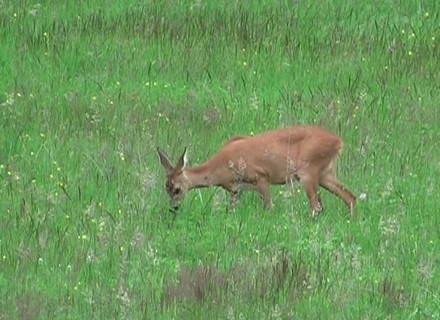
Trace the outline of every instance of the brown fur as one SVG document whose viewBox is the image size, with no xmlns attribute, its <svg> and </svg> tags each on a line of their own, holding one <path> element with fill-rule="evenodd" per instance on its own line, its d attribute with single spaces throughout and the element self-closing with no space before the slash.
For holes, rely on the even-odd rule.
<svg viewBox="0 0 440 320">
<path fill-rule="evenodd" d="M 337 181 L 335 173 L 335 162 L 342 148 L 343 143 L 339 137 L 321 128 L 312 126 L 297 126 L 270 131 L 253 136 L 235 136 L 226 143 L 214 157 L 199 166 L 186 169 L 186 150 L 174 167 L 166 155 L 158 149 L 160 160 L 167 173 L 167 190 L 173 207 L 179 206 L 187 191 L 196 188 L 214 186 L 219 186 L 232 193 L 231 204 L 235 203 L 239 193 L 243 189 L 252 189 L 257 191 L 261 196 L 266 207 L 272 207 L 270 192 L 270 184 L 284 184 L 293 180 L 300 180 L 304 185 L 310 204 L 313 217 L 322 211 L 322 204 L 318 191 L 319 185 L 341 198 L 349 208 L 352 215 L 354 211 L 356 198 L 354 194 Z"/>
</svg>

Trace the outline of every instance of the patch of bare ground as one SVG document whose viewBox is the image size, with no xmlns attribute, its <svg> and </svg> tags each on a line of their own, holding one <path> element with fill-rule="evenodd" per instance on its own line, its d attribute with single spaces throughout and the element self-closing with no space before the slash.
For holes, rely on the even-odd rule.
<svg viewBox="0 0 440 320">
<path fill-rule="evenodd" d="M 285 292 L 291 299 L 299 299 L 305 291 L 312 289 L 311 276 L 308 268 L 301 256 L 291 259 L 286 254 L 282 254 L 265 263 L 245 262 L 238 263 L 225 272 L 213 265 L 207 266 L 203 265 L 191 268 L 187 267 L 181 267 L 176 281 L 165 280 L 163 302 L 165 306 L 175 302 L 189 301 L 211 303 L 226 301 L 239 297 L 243 301 L 253 301 L 261 299 L 269 299 L 281 291 Z"/>
</svg>

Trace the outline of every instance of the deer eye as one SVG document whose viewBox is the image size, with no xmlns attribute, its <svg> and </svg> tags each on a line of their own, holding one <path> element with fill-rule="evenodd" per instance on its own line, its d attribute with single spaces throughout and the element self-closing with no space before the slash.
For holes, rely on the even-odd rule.
<svg viewBox="0 0 440 320">
<path fill-rule="evenodd" d="M 173 194 L 176 195 L 181 193 L 182 189 L 180 188 L 176 188 L 173 190 Z"/>
</svg>

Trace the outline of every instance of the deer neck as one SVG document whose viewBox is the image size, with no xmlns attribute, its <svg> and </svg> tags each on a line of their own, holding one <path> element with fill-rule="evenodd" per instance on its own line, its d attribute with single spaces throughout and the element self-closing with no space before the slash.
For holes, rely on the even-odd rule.
<svg viewBox="0 0 440 320">
<path fill-rule="evenodd" d="M 205 163 L 195 167 L 189 168 L 185 170 L 185 174 L 190 183 L 189 189 L 200 188 L 219 185 L 219 181 L 216 172 L 216 168 L 209 162 Z"/>
</svg>

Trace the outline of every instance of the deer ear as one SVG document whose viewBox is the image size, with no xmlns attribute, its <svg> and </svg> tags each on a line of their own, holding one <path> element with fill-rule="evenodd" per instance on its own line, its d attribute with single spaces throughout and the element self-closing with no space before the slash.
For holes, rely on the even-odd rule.
<svg viewBox="0 0 440 320">
<path fill-rule="evenodd" d="M 171 173 L 174 169 L 174 168 L 169 159 L 167 155 L 158 148 L 157 147 L 157 151 L 159 155 L 159 159 L 161 164 L 164 168 L 167 174 Z"/>
<path fill-rule="evenodd" d="M 187 156 L 187 149 L 186 146 L 182 155 L 179 159 L 175 167 L 175 170 L 181 171 L 185 169 L 186 166 L 188 161 Z"/>
</svg>

